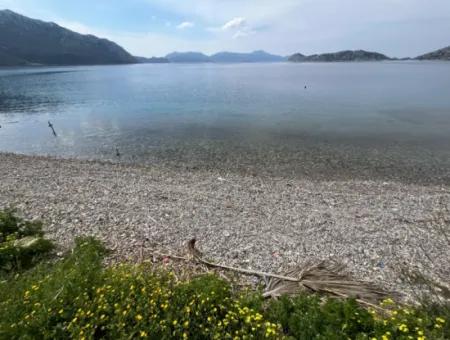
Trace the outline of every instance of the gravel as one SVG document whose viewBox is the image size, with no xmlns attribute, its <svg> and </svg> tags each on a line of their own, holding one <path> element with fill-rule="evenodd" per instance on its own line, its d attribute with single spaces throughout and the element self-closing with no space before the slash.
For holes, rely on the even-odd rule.
<svg viewBox="0 0 450 340">
<path fill-rule="evenodd" d="M 56 240 L 62 248 L 69 248 L 76 236 L 92 235 L 105 241 L 118 257 L 137 258 L 141 247 L 163 249 L 178 253 L 184 250 L 186 241 L 194 237 L 198 239 L 198 246 L 207 257 L 226 264 L 267 271 L 278 272 L 289 266 L 310 260 L 331 259 L 344 263 L 355 277 L 370 280 L 386 288 L 408 293 L 412 289 L 402 278 L 401 272 L 404 268 L 422 273 L 428 277 L 441 283 L 450 282 L 449 248 L 450 222 L 450 185 L 419 185 L 396 182 L 349 180 L 332 181 L 255 176 L 221 172 L 217 170 L 183 170 L 170 167 L 146 166 L 16 155 L 0 153 L 0 207 L 15 206 L 27 217 L 44 220 L 49 238 Z"/>
</svg>

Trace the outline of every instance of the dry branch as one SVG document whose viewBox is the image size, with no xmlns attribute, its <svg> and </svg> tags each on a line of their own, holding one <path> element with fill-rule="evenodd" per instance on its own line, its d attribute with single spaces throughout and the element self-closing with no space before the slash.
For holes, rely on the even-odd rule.
<svg viewBox="0 0 450 340">
<path fill-rule="evenodd" d="M 334 264 L 326 264 L 322 262 L 294 269 L 283 275 L 251 270 L 216 264 L 203 259 L 202 253 L 195 248 L 196 239 L 192 239 L 188 244 L 188 250 L 193 259 L 207 266 L 230 270 L 249 275 L 254 275 L 265 278 L 270 278 L 267 283 L 265 291 L 263 295 L 266 297 L 277 297 L 286 294 L 290 295 L 297 294 L 301 291 L 307 291 L 330 294 L 336 296 L 346 298 L 354 298 L 361 303 L 375 308 L 379 308 L 375 304 L 386 298 L 389 294 L 378 289 L 368 282 L 354 280 L 347 275 L 342 273 L 344 268 L 342 265 Z"/>
<path fill-rule="evenodd" d="M 263 296 L 267 298 L 276 298 L 284 294 L 293 295 L 303 292 L 317 293 L 342 298 L 353 298 L 359 303 L 366 306 L 377 309 L 382 309 L 377 304 L 388 296 L 387 292 L 378 289 L 368 282 L 354 280 L 343 272 L 344 267 L 335 263 L 327 264 L 323 262 L 306 265 L 292 269 L 283 275 L 217 264 L 204 259 L 203 255 L 195 246 L 196 240 L 193 239 L 188 242 L 188 249 L 189 257 L 185 257 L 166 253 L 157 252 L 153 252 L 154 256 L 165 257 L 189 262 L 194 261 L 209 267 L 227 270 L 247 275 L 257 276 L 265 279 L 266 285 Z"/>
</svg>

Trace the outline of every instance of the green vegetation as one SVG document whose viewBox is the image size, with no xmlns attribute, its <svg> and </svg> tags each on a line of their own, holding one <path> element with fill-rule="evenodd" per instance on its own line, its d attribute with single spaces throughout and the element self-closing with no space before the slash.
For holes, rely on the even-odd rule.
<svg viewBox="0 0 450 340">
<path fill-rule="evenodd" d="M 385 301 L 382 307 L 385 311 L 364 309 L 352 300 L 322 299 L 318 296 L 301 295 L 293 298 L 283 297 L 278 300 L 264 301 L 259 292 L 238 290 L 215 275 L 204 275 L 189 279 L 180 279 L 168 269 L 156 269 L 149 264 L 105 266 L 103 260 L 107 252 L 100 242 L 91 238 L 77 239 L 74 250 L 60 261 L 42 261 L 30 270 L 18 272 L 15 265 L 15 274 L 0 283 L 0 339 L 126 339 L 137 338 L 160 339 L 326 339 L 448 339 L 450 335 L 448 322 L 449 310 L 438 306 L 427 309 L 415 309 L 396 306 L 392 300 Z M 11 226 L 20 225 L 19 231 L 12 227 L 19 238 L 30 233 L 25 230 L 33 230 L 32 235 L 42 235 L 39 224 L 28 224 L 18 219 L 10 212 L 2 213 L 2 233 Z M 26 263 L 36 262 L 34 253 L 31 260 Z M 5 235 L 12 235 L 8 230 Z"/>
<path fill-rule="evenodd" d="M 43 239 L 42 223 L 38 222 L 25 221 L 15 215 L 15 210 L 8 209 L 0 212 L 0 274 L 5 274 L 14 271 L 18 271 L 29 268 L 39 261 L 53 249 L 53 245 L 50 241 Z"/>
<path fill-rule="evenodd" d="M 98 241 L 91 239 L 79 239 L 76 244 L 74 251 L 64 260 L 54 265 L 40 265 L 28 273 L 3 283 L 0 290 L 0 338 L 13 339 L 39 337 L 37 338 L 66 339 L 73 338 L 98 339 L 102 338 L 115 339 L 146 337 L 157 339 L 182 338 L 200 339 L 211 338 L 232 338 L 251 334 L 253 338 L 276 338 L 279 332 L 277 325 L 267 322 L 261 313 L 250 307 L 256 300 L 236 295 L 228 284 L 214 276 L 202 276 L 186 282 L 176 280 L 171 272 L 159 271 L 154 272 L 144 265 L 122 265 L 106 268 L 101 264 L 105 250 Z"/>
<path fill-rule="evenodd" d="M 390 299 L 385 300 L 381 305 L 382 309 L 366 309 L 361 307 L 353 300 L 344 300 L 330 299 L 323 301 L 317 296 L 300 295 L 294 298 L 283 297 L 270 303 L 265 315 L 270 320 L 275 320 L 282 325 L 283 332 L 297 339 L 379 339 L 383 340 L 394 339 L 415 339 L 419 340 L 430 339 L 447 339 L 450 334 L 450 329 L 446 321 L 450 315 L 449 307 L 435 306 L 433 311 L 420 308 L 409 308 L 398 306 Z"/>
</svg>

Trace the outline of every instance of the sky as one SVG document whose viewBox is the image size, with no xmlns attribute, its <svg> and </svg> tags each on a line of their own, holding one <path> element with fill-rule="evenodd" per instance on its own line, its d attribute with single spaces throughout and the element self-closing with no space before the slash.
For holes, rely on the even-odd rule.
<svg viewBox="0 0 450 340">
<path fill-rule="evenodd" d="M 0 9 L 9 9 L 30 17 L 52 22 L 84 34 L 92 34 L 113 40 L 135 55 L 144 56 L 163 56 L 174 51 L 199 51 L 209 54 L 221 51 L 249 52 L 255 50 L 263 50 L 282 55 L 290 55 L 294 53 L 313 54 L 349 49 L 362 49 L 384 53 L 392 57 L 412 57 L 450 45 L 450 0 L 0 0 Z"/>
</svg>

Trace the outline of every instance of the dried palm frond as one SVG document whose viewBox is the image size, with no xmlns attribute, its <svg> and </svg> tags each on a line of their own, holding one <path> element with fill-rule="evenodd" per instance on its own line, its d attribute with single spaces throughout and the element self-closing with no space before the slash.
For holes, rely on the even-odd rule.
<svg viewBox="0 0 450 340">
<path fill-rule="evenodd" d="M 195 248 L 196 239 L 192 239 L 188 244 L 188 250 L 192 258 L 197 261 L 208 266 L 218 268 L 235 271 L 243 274 L 259 276 L 267 280 L 264 296 L 268 298 L 275 298 L 285 294 L 292 295 L 302 292 L 306 292 L 317 293 L 340 298 L 355 298 L 359 303 L 376 308 L 380 308 L 376 305 L 384 299 L 392 295 L 377 288 L 371 283 L 352 279 L 351 277 L 344 272 L 344 266 L 336 263 L 328 263 L 322 262 L 314 264 L 309 263 L 291 270 L 281 275 L 233 267 L 225 265 L 219 265 L 203 259 L 203 254 Z"/>
<path fill-rule="evenodd" d="M 321 262 L 314 264 L 307 264 L 301 267 L 296 268 L 286 273 L 287 276 L 293 277 L 297 278 L 298 282 L 289 282 L 275 278 L 270 278 L 264 292 L 264 297 L 278 297 L 284 294 L 293 295 L 302 292 L 311 292 L 346 298 L 354 298 L 363 303 L 370 304 L 375 304 L 385 299 L 389 294 L 377 288 L 371 283 L 353 279 L 344 272 L 344 266 L 334 263 Z"/>
</svg>

